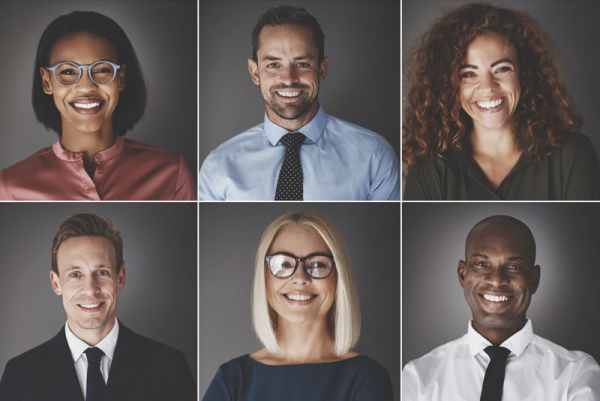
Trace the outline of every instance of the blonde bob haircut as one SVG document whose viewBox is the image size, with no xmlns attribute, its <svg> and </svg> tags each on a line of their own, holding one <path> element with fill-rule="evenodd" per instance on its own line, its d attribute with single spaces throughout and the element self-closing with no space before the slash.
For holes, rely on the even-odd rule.
<svg viewBox="0 0 600 401">
<path fill-rule="evenodd" d="M 319 216 L 311 213 L 286 213 L 270 223 L 263 233 L 258 246 L 255 262 L 255 271 L 252 304 L 253 322 L 255 331 L 262 344 L 271 352 L 276 353 L 280 352 L 276 334 L 277 322 L 277 313 L 269 306 L 266 291 L 265 258 L 275 238 L 282 228 L 289 224 L 301 224 L 311 227 L 318 233 L 329 248 L 333 256 L 337 274 L 337 280 L 335 300 L 329 314 L 330 335 L 334 341 L 335 353 L 339 356 L 344 355 L 352 349 L 359 339 L 361 323 L 359 305 L 349 269 L 349 263 L 342 247 L 341 238 L 334 230 L 332 226 Z"/>
</svg>

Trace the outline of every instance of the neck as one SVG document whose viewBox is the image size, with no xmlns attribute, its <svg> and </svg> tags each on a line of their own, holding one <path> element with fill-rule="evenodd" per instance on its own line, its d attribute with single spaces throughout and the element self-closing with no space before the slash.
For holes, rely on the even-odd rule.
<svg viewBox="0 0 600 401">
<path fill-rule="evenodd" d="M 496 129 L 485 129 L 475 126 L 470 136 L 470 140 L 474 158 L 480 158 L 506 160 L 512 156 L 520 154 L 520 150 L 516 141 L 514 127 L 508 126 Z"/>
<path fill-rule="evenodd" d="M 87 159 L 91 159 L 97 153 L 108 148 L 113 145 L 116 139 L 113 130 L 112 125 L 109 124 L 96 131 L 88 132 L 83 132 L 70 128 L 66 128 L 62 130 L 60 141 L 62 146 L 69 151 L 81 153 L 85 153 Z"/>
<path fill-rule="evenodd" d="M 299 363 L 316 362 L 335 358 L 334 343 L 330 336 L 326 319 L 322 319 L 315 322 L 300 322 L 302 323 L 291 322 L 280 319 L 278 323 L 277 331 L 278 341 L 282 358 L 287 361 Z"/>
<path fill-rule="evenodd" d="M 494 345 L 499 345 L 501 344 L 517 332 L 523 328 L 527 321 L 527 318 L 522 318 L 524 319 L 511 327 L 495 328 L 490 328 L 484 327 L 479 324 L 473 320 L 472 323 L 473 328 L 480 334 Z"/>
<path fill-rule="evenodd" d="M 307 112 L 295 119 L 284 119 L 268 108 L 266 109 L 266 113 L 269 119 L 275 124 L 289 131 L 296 131 L 298 130 L 307 124 L 312 120 L 319 110 L 319 106 L 317 102 L 312 104 Z"/>
<path fill-rule="evenodd" d="M 95 346 L 107 336 L 110 332 L 116 323 L 116 317 L 111 323 L 101 328 L 97 329 L 81 329 L 78 325 L 71 322 L 67 321 L 68 326 L 72 333 L 87 344 L 91 346 Z"/>
</svg>

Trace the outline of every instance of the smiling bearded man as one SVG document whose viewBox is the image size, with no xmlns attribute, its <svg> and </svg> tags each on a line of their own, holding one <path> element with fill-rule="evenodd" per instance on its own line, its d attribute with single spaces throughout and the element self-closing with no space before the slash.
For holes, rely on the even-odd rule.
<svg viewBox="0 0 600 401">
<path fill-rule="evenodd" d="M 532 232 L 524 223 L 510 216 L 491 216 L 477 223 L 467 235 L 464 261 L 460 261 L 457 269 L 459 281 L 472 314 L 466 335 L 439 347 L 422 357 L 408 363 L 402 371 L 403 399 L 414 401 L 440 401 L 444 400 L 487 401 L 537 400 L 592 401 L 600 399 L 600 367 L 590 355 L 580 351 L 570 351 L 534 334 L 531 321 L 527 319 L 527 310 L 540 282 L 540 266 L 535 264 L 536 246 Z"/>
</svg>

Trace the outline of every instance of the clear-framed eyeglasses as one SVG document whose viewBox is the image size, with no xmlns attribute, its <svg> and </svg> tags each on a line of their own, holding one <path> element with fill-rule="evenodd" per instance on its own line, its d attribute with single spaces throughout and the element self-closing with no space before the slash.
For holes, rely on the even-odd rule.
<svg viewBox="0 0 600 401">
<path fill-rule="evenodd" d="M 84 69 L 87 69 L 88 76 L 91 81 L 98 85 L 104 84 L 108 84 L 114 81 L 121 66 L 108 60 L 99 60 L 90 64 L 81 64 L 71 61 L 62 62 L 46 67 L 45 68 L 53 73 L 55 79 L 61 84 L 66 86 L 75 84 L 79 82 L 82 76 Z"/>
<path fill-rule="evenodd" d="M 328 277 L 335 268 L 335 263 L 332 255 L 321 253 L 313 253 L 303 257 L 299 257 L 286 253 L 281 252 L 266 256 L 265 259 L 266 266 L 274 277 L 284 279 L 293 276 L 300 263 L 307 275 L 314 279 L 323 279 Z"/>
</svg>

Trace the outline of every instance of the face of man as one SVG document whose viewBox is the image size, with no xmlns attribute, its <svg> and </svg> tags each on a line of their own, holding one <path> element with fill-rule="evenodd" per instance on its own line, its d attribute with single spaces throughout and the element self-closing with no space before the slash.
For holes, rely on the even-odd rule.
<svg viewBox="0 0 600 401">
<path fill-rule="evenodd" d="M 69 327 L 78 337 L 84 340 L 89 339 L 102 339 L 108 334 L 114 325 L 119 291 L 125 284 L 125 266 L 117 273 L 115 250 L 111 242 L 106 238 L 99 236 L 81 236 L 68 239 L 61 244 L 57 253 L 58 275 L 52 271 L 50 275 L 52 288 L 57 295 L 61 296 Z"/>
<path fill-rule="evenodd" d="M 540 267 L 534 264 L 534 250 L 532 242 L 521 227 L 508 223 L 489 223 L 475 229 L 469 237 L 466 254 L 466 261 L 460 261 L 458 268 L 459 281 L 464 290 L 465 298 L 472 312 L 473 327 L 485 337 L 491 340 L 499 336 L 503 338 L 511 335 L 522 327 L 526 320 L 526 313 L 532 297 L 538 287 L 540 275 Z"/>
<path fill-rule="evenodd" d="M 268 25 L 261 30 L 259 37 L 259 46 L 257 52 L 257 61 L 248 59 L 248 67 L 252 80 L 260 89 L 264 102 L 267 115 L 272 122 L 289 130 L 295 130 L 307 124 L 319 110 L 317 101 L 319 89 L 320 80 L 325 78 L 327 71 L 327 60 L 319 60 L 319 51 L 315 45 L 311 30 L 298 25 L 287 24 L 274 26 Z"/>
</svg>

